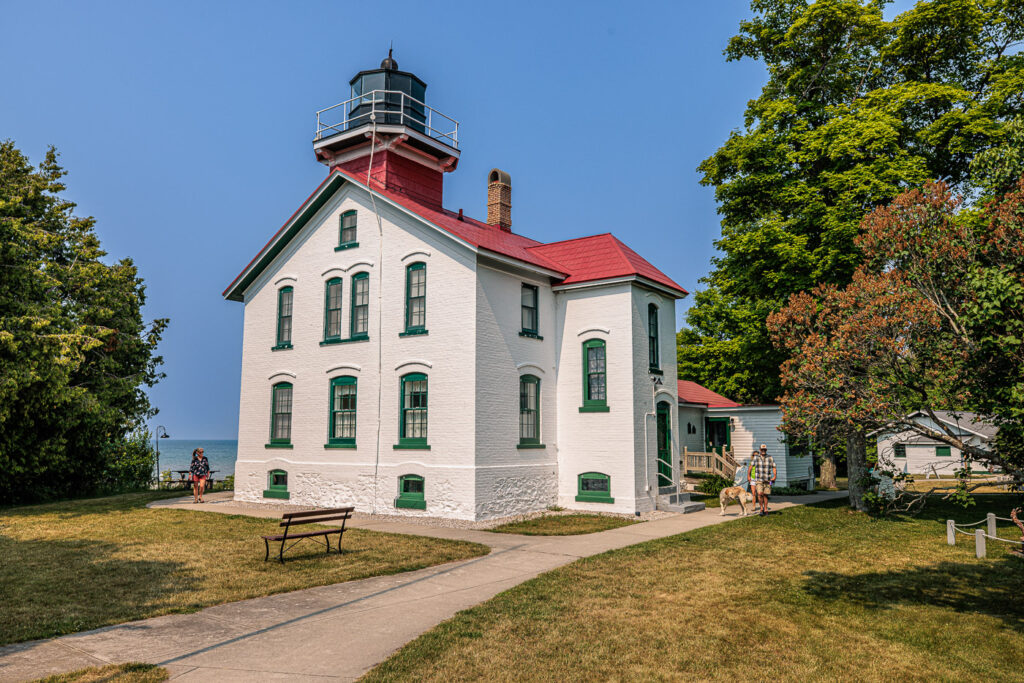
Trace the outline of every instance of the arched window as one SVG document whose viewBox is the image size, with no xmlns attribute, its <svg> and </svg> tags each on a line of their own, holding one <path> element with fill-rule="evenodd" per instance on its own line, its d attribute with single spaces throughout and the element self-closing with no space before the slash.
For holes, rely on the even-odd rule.
<svg viewBox="0 0 1024 683">
<path fill-rule="evenodd" d="M 339 341 L 341 337 L 342 282 L 341 278 L 332 278 L 326 282 L 325 287 L 324 341 Z"/>
<path fill-rule="evenodd" d="M 405 334 L 421 334 L 426 332 L 425 320 L 426 310 L 426 264 L 422 262 L 415 262 L 406 268 Z"/>
<path fill-rule="evenodd" d="M 267 488 L 263 492 L 263 498 L 290 499 L 290 494 L 288 491 L 288 480 L 287 471 L 276 469 L 268 472 L 268 479 Z"/>
<path fill-rule="evenodd" d="M 519 392 L 519 446 L 540 445 L 540 379 L 532 375 L 524 375 L 520 377 Z"/>
<path fill-rule="evenodd" d="M 652 303 L 648 307 L 648 326 L 649 348 L 649 369 L 653 371 L 660 371 L 659 344 L 659 332 L 658 307 Z"/>
<path fill-rule="evenodd" d="M 357 237 L 357 212 L 353 210 L 342 213 L 339 219 L 339 245 L 335 250 L 337 251 L 358 246 Z"/>
<path fill-rule="evenodd" d="M 395 501 L 395 507 L 399 508 L 416 509 L 426 510 L 425 495 L 425 481 L 423 477 L 418 475 L 409 474 L 399 477 L 399 493 Z"/>
<path fill-rule="evenodd" d="M 614 499 L 610 496 L 610 477 L 602 473 L 594 472 L 589 472 L 578 475 L 578 493 L 575 499 L 578 502 L 614 503 Z"/>
<path fill-rule="evenodd" d="M 343 376 L 332 379 L 330 385 L 329 426 L 328 445 L 339 447 L 354 447 L 356 442 L 356 419 L 357 381 L 355 377 L 349 376 Z"/>
<path fill-rule="evenodd" d="M 352 299 L 350 333 L 350 339 L 368 339 L 369 280 L 369 273 L 363 272 L 352 276 Z"/>
<path fill-rule="evenodd" d="M 606 358 L 606 349 L 605 342 L 600 339 L 592 339 L 583 343 L 583 405 L 579 408 L 580 412 L 608 412 L 607 399 Z"/>
<path fill-rule="evenodd" d="M 291 447 L 292 399 L 293 391 L 292 383 L 282 382 L 272 386 L 272 396 L 271 431 L 269 445 L 275 447 Z"/>
<path fill-rule="evenodd" d="M 288 349 L 292 348 L 292 326 L 293 304 L 293 288 L 289 285 L 278 290 L 278 303 L 277 320 L 276 343 L 273 349 Z"/>
<path fill-rule="evenodd" d="M 401 394 L 399 442 L 395 448 L 406 448 L 429 449 L 427 442 L 428 412 L 428 385 L 427 376 L 422 373 L 411 373 L 401 377 Z"/>
</svg>

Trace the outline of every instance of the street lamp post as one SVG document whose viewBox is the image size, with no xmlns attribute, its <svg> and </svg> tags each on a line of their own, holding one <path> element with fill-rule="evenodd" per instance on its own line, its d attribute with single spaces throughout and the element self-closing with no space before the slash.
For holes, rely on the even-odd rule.
<svg viewBox="0 0 1024 683">
<path fill-rule="evenodd" d="M 164 438 L 170 438 L 164 426 L 160 425 L 155 428 L 154 437 L 156 448 L 156 478 L 157 490 L 160 490 L 160 478 L 159 455 L 159 439 Z"/>
</svg>

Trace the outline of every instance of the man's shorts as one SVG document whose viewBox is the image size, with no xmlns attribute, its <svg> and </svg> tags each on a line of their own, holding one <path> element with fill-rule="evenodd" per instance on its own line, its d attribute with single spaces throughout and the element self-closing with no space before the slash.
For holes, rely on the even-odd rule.
<svg viewBox="0 0 1024 683">
<path fill-rule="evenodd" d="M 771 483 L 768 481 L 760 481 L 756 483 L 756 492 L 760 495 L 770 495 L 771 491 Z"/>
</svg>

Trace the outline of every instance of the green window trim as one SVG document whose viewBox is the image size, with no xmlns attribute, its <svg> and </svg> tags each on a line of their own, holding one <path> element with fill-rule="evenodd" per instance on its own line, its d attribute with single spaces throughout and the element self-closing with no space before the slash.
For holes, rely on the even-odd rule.
<svg viewBox="0 0 1024 683">
<path fill-rule="evenodd" d="M 538 334 L 539 328 L 539 290 L 537 286 L 523 283 L 521 289 L 521 322 L 522 330 L 519 336 L 523 336 L 542 339 Z"/>
<path fill-rule="evenodd" d="M 655 371 L 660 369 L 659 335 L 658 308 L 654 303 L 648 304 L 648 330 L 649 352 L 649 366 L 650 370 Z"/>
<path fill-rule="evenodd" d="M 894 458 L 907 458 L 906 449 L 906 444 L 898 443 L 893 445 Z"/>
<path fill-rule="evenodd" d="M 324 445 L 324 449 L 356 449 L 356 443 L 326 443 Z"/>
<path fill-rule="evenodd" d="M 607 371 L 606 342 L 601 339 L 590 339 L 582 343 L 582 365 L 583 403 L 579 412 L 608 412 L 607 399 Z"/>
<path fill-rule="evenodd" d="M 336 339 L 321 341 L 319 346 L 328 346 L 338 344 L 344 344 L 356 342 L 365 342 L 369 341 L 369 336 L 362 336 L 357 338 L 343 339 Z"/>
<path fill-rule="evenodd" d="M 405 334 L 421 334 L 426 332 L 426 264 L 422 262 L 415 262 L 406 267 L 405 308 Z"/>
<path fill-rule="evenodd" d="M 395 500 L 395 508 L 401 508 L 426 510 L 425 493 L 425 481 L 423 477 L 418 475 L 408 474 L 399 477 L 399 493 Z"/>
<path fill-rule="evenodd" d="M 341 376 L 331 379 L 329 387 L 329 404 L 328 437 L 327 446 L 355 446 L 357 423 L 357 379 L 352 376 Z"/>
<path fill-rule="evenodd" d="M 335 251 L 358 246 L 357 237 L 357 213 L 354 209 L 342 213 L 339 218 L 339 244 Z"/>
<path fill-rule="evenodd" d="M 539 443 L 534 444 L 532 443 L 521 443 L 516 446 L 519 450 L 536 449 L 543 449 L 547 448 L 545 444 Z"/>
<path fill-rule="evenodd" d="M 289 344 L 279 344 L 272 347 L 271 348 L 272 351 L 287 350 L 293 348 L 292 344 L 288 343 Z"/>
<path fill-rule="evenodd" d="M 539 445 L 541 434 L 541 379 L 535 376 L 527 374 L 519 377 L 519 445 Z"/>
<path fill-rule="evenodd" d="M 277 324 L 274 350 L 292 348 L 292 324 L 294 300 L 294 291 L 292 286 L 286 286 L 278 290 Z"/>
<path fill-rule="evenodd" d="M 291 437 L 293 394 L 293 385 L 288 382 L 280 382 L 273 385 L 272 390 L 270 429 L 270 440 L 266 447 L 291 447 Z"/>
<path fill-rule="evenodd" d="M 401 449 L 430 449 L 427 443 L 428 431 L 428 376 L 423 373 L 409 373 L 400 378 L 400 400 L 399 441 L 394 448 Z"/>
<path fill-rule="evenodd" d="M 361 272 L 352 276 L 351 290 L 350 331 L 349 341 L 368 339 L 369 321 L 369 273 Z"/>
<path fill-rule="evenodd" d="M 324 332 L 324 342 L 333 342 L 340 341 L 341 337 L 342 322 L 341 318 L 342 312 L 342 291 L 343 287 L 341 278 L 331 278 L 325 282 Z"/>
<path fill-rule="evenodd" d="M 575 500 L 579 502 L 614 503 L 614 498 L 611 497 L 610 490 L 610 476 L 597 472 L 588 472 L 578 475 L 578 492 Z"/>
<path fill-rule="evenodd" d="M 410 330 L 404 331 L 399 333 L 399 337 L 403 337 L 422 336 L 428 334 L 428 330 L 424 329 L 419 330 Z"/>
<path fill-rule="evenodd" d="M 940 445 L 935 447 L 935 457 L 951 457 L 951 447 L 947 445 Z"/>
<path fill-rule="evenodd" d="M 263 498 L 289 499 L 290 495 L 287 485 L 287 471 L 276 469 L 268 472 L 267 481 L 267 488 L 263 492 Z"/>
</svg>

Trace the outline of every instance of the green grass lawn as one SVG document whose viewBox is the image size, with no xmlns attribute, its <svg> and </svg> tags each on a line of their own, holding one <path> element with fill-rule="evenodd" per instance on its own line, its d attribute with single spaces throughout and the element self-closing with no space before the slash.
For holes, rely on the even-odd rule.
<svg viewBox="0 0 1024 683">
<path fill-rule="evenodd" d="M 109 665 L 89 668 L 39 679 L 34 683 L 159 683 L 168 679 L 169 675 L 166 669 L 154 665 L 141 663 L 126 663 Z"/>
<path fill-rule="evenodd" d="M 286 557 L 286 563 L 264 562 L 264 545 L 259 536 L 279 533 L 278 521 L 187 510 L 145 509 L 145 503 L 168 495 L 155 492 L 0 510 L 0 644 L 53 636 L 157 615 L 194 611 L 210 605 L 380 575 L 397 573 L 486 554 L 489 548 L 481 544 L 353 529 L 345 531 L 341 553 L 325 556 L 322 546 L 310 541 L 300 543 Z"/>
<path fill-rule="evenodd" d="M 487 530 L 492 532 L 514 534 L 546 536 L 576 535 L 593 533 L 635 524 L 639 520 L 593 514 L 570 514 L 566 515 L 548 515 L 495 527 Z"/>
<path fill-rule="evenodd" d="M 920 516 L 878 520 L 848 510 L 845 500 L 792 508 L 761 518 L 751 517 L 598 555 L 542 575 L 458 615 L 424 634 L 367 674 L 365 680 L 510 680 L 527 671 L 531 680 L 875 680 L 1024 681 L 1024 561 L 1009 556 L 1002 544 L 992 544 L 988 560 L 976 560 L 970 538 L 953 547 L 946 546 L 944 519 L 974 522 L 991 510 L 1007 517 L 1009 498 L 986 496 L 968 510 L 937 503 Z M 1014 526 L 1003 525 L 1002 536 L 1020 537 Z"/>
</svg>

